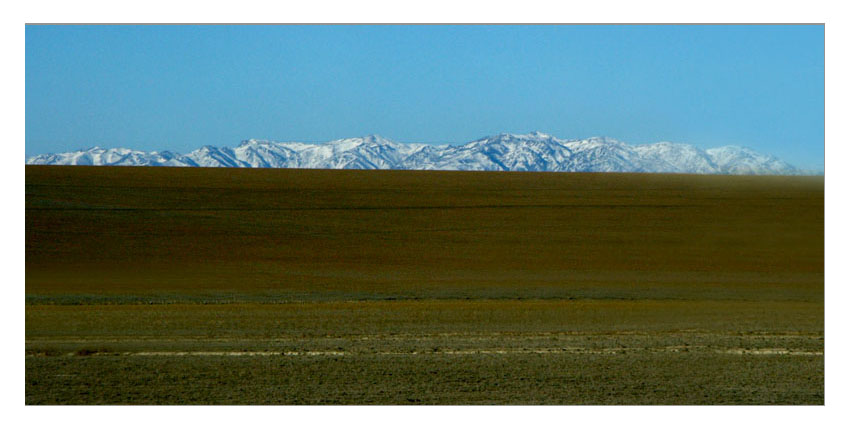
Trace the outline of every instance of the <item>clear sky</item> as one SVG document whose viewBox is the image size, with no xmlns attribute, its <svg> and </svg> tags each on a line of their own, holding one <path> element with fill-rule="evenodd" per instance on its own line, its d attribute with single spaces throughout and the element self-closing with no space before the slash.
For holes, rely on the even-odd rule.
<svg viewBox="0 0 850 430">
<path fill-rule="evenodd" d="M 689 143 L 705 148 L 732 144 L 770 153 L 802 168 L 824 168 L 824 33 L 823 26 L 580 26 L 26 26 L 26 155 L 96 146 L 187 152 L 203 145 L 236 146 L 244 138 L 313 141 L 377 134 L 399 141 L 460 143 L 501 132 L 523 133 L 538 130 L 564 138 L 608 136 L 633 144 L 667 141 Z"/>
</svg>

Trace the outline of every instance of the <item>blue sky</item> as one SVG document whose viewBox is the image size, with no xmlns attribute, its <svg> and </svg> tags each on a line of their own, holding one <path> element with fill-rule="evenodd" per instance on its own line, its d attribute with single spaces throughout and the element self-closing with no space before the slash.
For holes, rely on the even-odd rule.
<svg viewBox="0 0 850 430">
<path fill-rule="evenodd" d="M 775 155 L 799 167 L 823 169 L 824 141 L 824 31 L 822 26 L 582 26 L 26 26 L 26 155 L 96 146 L 187 152 L 203 145 L 234 146 L 246 138 L 313 141 L 378 134 L 400 141 L 461 143 L 500 132 L 522 133 L 537 130 L 567 139 L 606 135 L 634 144 L 665 140 L 707 147 L 739 145 Z"/>
</svg>

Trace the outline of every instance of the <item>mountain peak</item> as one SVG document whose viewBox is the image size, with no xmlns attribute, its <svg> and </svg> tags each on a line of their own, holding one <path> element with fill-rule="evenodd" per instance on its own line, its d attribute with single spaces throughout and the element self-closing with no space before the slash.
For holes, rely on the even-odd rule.
<svg viewBox="0 0 850 430">
<path fill-rule="evenodd" d="M 583 140 L 590 143 L 609 144 L 622 144 L 624 143 L 616 139 L 605 136 L 594 136 Z"/>
<path fill-rule="evenodd" d="M 501 138 L 506 138 L 516 140 L 544 140 L 553 138 L 551 135 L 538 131 L 533 131 L 525 134 L 505 133 L 501 133 L 497 136 Z"/>
<path fill-rule="evenodd" d="M 393 141 L 384 137 L 380 135 L 374 134 L 371 134 L 361 137 L 364 143 L 378 143 L 380 144 L 393 143 Z"/>
</svg>

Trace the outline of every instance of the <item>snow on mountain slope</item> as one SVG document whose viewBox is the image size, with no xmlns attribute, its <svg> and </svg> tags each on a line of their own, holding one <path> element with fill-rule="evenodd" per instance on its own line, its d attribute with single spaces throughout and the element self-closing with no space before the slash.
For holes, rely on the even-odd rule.
<svg viewBox="0 0 850 430">
<path fill-rule="evenodd" d="M 657 143 L 635 146 L 634 149 L 644 161 L 651 171 L 658 171 L 688 173 L 723 173 L 718 167 L 713 159 L 707 152 L 690 145 L 672 143 L 668 142 L 661 142 Z"/>
<path fill-rule="evenodd" d="M 574 155 L 565 171 L 590 172 L 639 172 L 658 171 L 645 166 L 639 155 L 631 146 L 613 139 L 595 137 L 578 141 L 567 142 L 566 145 L 573 151 Z"/>
<path fill-rule="evenodd" d="M 98 147 L 91 148 L 60 154 L 45 154 L 32 157 L 27 160 L 27 164 L 77 165 L 105 165 L 128 166 L 192 166 L 196 165 L 189 158 L 169 151 L 157 152 L 145 152 L 122 148 L 106 149 Z"/>
<path fill-rule="evenodd" d="M 434 149 L 427 160 L 422 155 L 414 154 L 416 157 L 410 160 L 411 168 L 438 170 L 495 170 L 518 171 L 563 171 L 562 166 L 568 162 L 573 152 L 560 141 L 543 133 L 536 132 L 528 135 L 503 134 L 484 138 L 457 147 L 445 146 Z"/>
<path fill-rule="evenodd" d="M 772 174 L 789 175 L 805 173 L 774 157 L 757 153 L 749 149 L 732 146 L 703 150 L 691 145 L 666 142 L 632 146 L 614 139 L 597 137 L 579 140 L 564 140 L 539 132 L 526 134 L 500 134 L 479 139 L 460 146 L 400 143 L 375 135 L 337 140 L 320 144 L 296 142 L 278 142 L 263 140 L 245 140 L 236 148 L 205 146 L 184 155 L 167 151 L 150 153 L 122 148 L 106 149 L 97 147 L 67 153 L 38 155 L 28 159 L 26 164 L 236 167 L 353 169 L 478 170 L 588 172 L 663 172 L 717 174 Z"/>
<path fill-rule="evenodd" d="M 215 147 L 207 145 L 189 153 L 185 156 L 199 167 L 250 167 L 246 164 L 236 159 L 232 149 L 226 148 L 219 149 Z"/>
<path fill-rule="evenodd" d="M 789 164 L 773 156 L 769 155 L 760 154 L 748 149 L 735 146 L 724 146 L 724 147 L 708 149 L 706 152 L 722 172 L 730 174 L 775 174 L 775 172 L 795 172 L 798 170 Z"/>
</svg>

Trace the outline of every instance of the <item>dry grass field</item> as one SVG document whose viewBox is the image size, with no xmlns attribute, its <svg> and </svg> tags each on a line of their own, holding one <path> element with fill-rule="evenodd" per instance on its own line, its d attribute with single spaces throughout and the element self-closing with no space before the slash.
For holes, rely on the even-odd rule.
<svg viewBox="0 0 850 430">
<path fill-rule="evenodd" d="M 647 174 L 452 172 L 26 166 L 26 404 L 824 404 L 824 220 L 823 177 L 745 177 Z"/>
</svg>

